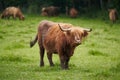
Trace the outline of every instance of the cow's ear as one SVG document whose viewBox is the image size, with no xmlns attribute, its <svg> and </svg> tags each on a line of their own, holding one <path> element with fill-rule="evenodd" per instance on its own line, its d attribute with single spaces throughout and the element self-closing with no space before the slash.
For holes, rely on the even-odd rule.
<svg viewBox="0 0 120 80">
<path fill-rule="evenodd" d="M 89 34 L 88 33 L 92 31 L 91 27 L 90 29 L 84 28 L 83 31 L 83 37 L 85 37 Z"/>
<path fill-rule="evenodd" d="M 83 37 L 86 37 L 88 34 L 88 32 L 84 30 L 83 35 Z"/>
</svg>

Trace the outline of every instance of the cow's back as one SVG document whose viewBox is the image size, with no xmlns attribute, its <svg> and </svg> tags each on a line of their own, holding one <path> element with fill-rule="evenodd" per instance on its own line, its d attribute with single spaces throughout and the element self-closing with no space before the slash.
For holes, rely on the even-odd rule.
<svg viewBox="0 0 120 80">
<path fill-rule="evenodd" d="M 7 10 L 10 15 L 16 14 L 18 10 L 18 8 L 12 7 L 8 7 Z"/>
<path fill-rule="evenodd" d="M 44 38 L 47 33 L 49 28 L 53 26 L 55 23 L 51 21 L 44 20 L 40 22 L 38 29 L 38 36 L 42 41 L 43 43 L 44 39 Z"/>
<path fill-rule="evenodd" d="M 40 22 L 38 29 L 38 32 L 39 30 L 41 34 L 42 32 L 42 34 L 47 32 L 50 27 L 55 24 L 55 23 L 51 21 L 44 20 Z"/>
</svg>

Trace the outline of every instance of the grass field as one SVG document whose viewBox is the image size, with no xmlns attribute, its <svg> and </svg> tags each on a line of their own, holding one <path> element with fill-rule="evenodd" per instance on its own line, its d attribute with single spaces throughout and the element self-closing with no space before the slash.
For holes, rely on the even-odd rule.
<svg viewBox="0 0 120 80">
<path fill-rule="evenodd" d="M 119 21 L 115 24 L 112 27 L 107 19 L 106 21 L 101 19 L 94 19 L 79 17 L 80 18 L 73 19 L 66 17 L 63 18 L 63 16 L 57 17 L 43 17 L 36 15 L 26 15 L 26 19 L 25 21 L 13 20 L 14 19 L 6 20 L 1 20 L 0 18 L 0 80 L 120 80 L 120 25 Z M 45 66 L 43 67 L 39 67 L 39 49 L 37 44 L 32 48 L 29 47 L 29 41 L 35 37 L 37 29 L 39 22 L 44 19 L 45 19 L 57 22 L 63 22 L 70 23 L 74 25 L 88 28 L 92 28 L 93 30 L 86 39 L 83 43 L 83 44 L 77 47 L 75 51 L 73 56 L 71 58 L 69 65 L 70 66 L 70 70 L 61 70 L 60 66 L 59 65 L 59 59 L 58 55 L 53 55 L 53 60 L 55 64 L 55 66 L 50 68 L 47 58 L 45 54 Z"/>
</svg>

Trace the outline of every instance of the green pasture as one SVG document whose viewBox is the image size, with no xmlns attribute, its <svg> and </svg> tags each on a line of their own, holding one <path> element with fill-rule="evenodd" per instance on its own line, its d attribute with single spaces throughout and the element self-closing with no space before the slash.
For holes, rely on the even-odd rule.
<svg viewBox="0 0 120 80">
<path fill-rule="evenodd" d="M 106 20 L 99 18 L 100 19 L 93 18 L 89 18 L 79 17 L 75 19 L 74 19 L 67 17 L 62 16 L 56 17 L 44 17 L 37 15 L 26 15 L 26 19 L 23 21 L 19 21 L 18 19 L 14 20 L 11 18 L 10 20 L 0 19 L 0 80 L 120 80 L 120 21 L 117 21 L 113 26 L 107 18 Z M 39 49 L 37 44 L 32 48 L 29 47 L 29 44 L 30 40 L 34 38 L 36 34 L 38 25 L 40 21 L 45 19 L 57 22 L 61 22 L 70 23 L 76 26 L 79 26 L 87 28 L 92 28 L 93 30 L 84 41 L 81 45 L 76 48 L 73 56 L 72 56 L 69 64 L 70 68 L 69 70 L 62 70 L 60 67 L 60 63 L 58 55 L 54 54 L 53 56 L 53 60 L 55 64 L 55 66 L 50 68 L 47 58 L 46 54 L 45 57 L 45 66 L 43 67 L 39 67 Z"/>
</svg>

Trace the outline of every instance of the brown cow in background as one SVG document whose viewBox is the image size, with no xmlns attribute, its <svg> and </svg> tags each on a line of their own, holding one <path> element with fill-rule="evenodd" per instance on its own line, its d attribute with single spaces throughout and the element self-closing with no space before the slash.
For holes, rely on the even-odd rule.
<svg viewBox="0 0 120 80">
<path fill-rule="evenodd" d="M 49 6 L 51 7 L 46 7 L 42 8 L 41 13 L 42 16 L 58 16 L 60 11 L 60 8 L 59 7 Z"/>
<path fill-rule="evenodd" d="M 118 18 L 118 14 L 116 9 L 110 9 L 108 10 L 109 12 L 109 18 L 111 22 L 112 20 L 112 23 L 116 22 L 116 21 Z"/>
<path fill-rule="evenodd" d="M 78 12 L 75 8 L 71 8 L 69 12 L 70 17 L 72 18 L 76 18 L 78 16 Z"/>
<path fill-rule="evenodd" d="M 5 9 L 1 15 L 1 18 L 8 18 L 8 19 L 12 16 L 15 20 L 17 16 L 20 20 L 24 20 L 24 16 L 21 11 L 20 8 L 14 7 L 9 7 Z"/>
<path fill-rule="evenodd" d="M 86 29 L 78 27 L 74 27 L 73 25 L 66 23 L 58 23 L 50 21 L 44 20 L 45 21 L 41 21 L 41 23 L 39 25 L 37 34 L 34 40 L 30 42 L 30 47 L 33 47 L 38 40 L 38 42 L 40 50 L 40 66 L 44 66 L 44 59 L 43 61 L 44 56 L 44 52 L 45 48 L 47 52 L 48 61 L 49 59 L 50 66 L 54 66 L 54 64 L 52 60 L 52 54 L 54 53 L 58 53 L 60 60 L 62 70 L 63 69 L 67 69 L 69 68 L 68 65 L 70 58 L 73 54 L 74 53 L 74 49 L 79 45 L 82 43 L 82 39 L 88 35 L 88 31 L 89 32 L 92 30 L 90 29 Z"/>
</svg>

